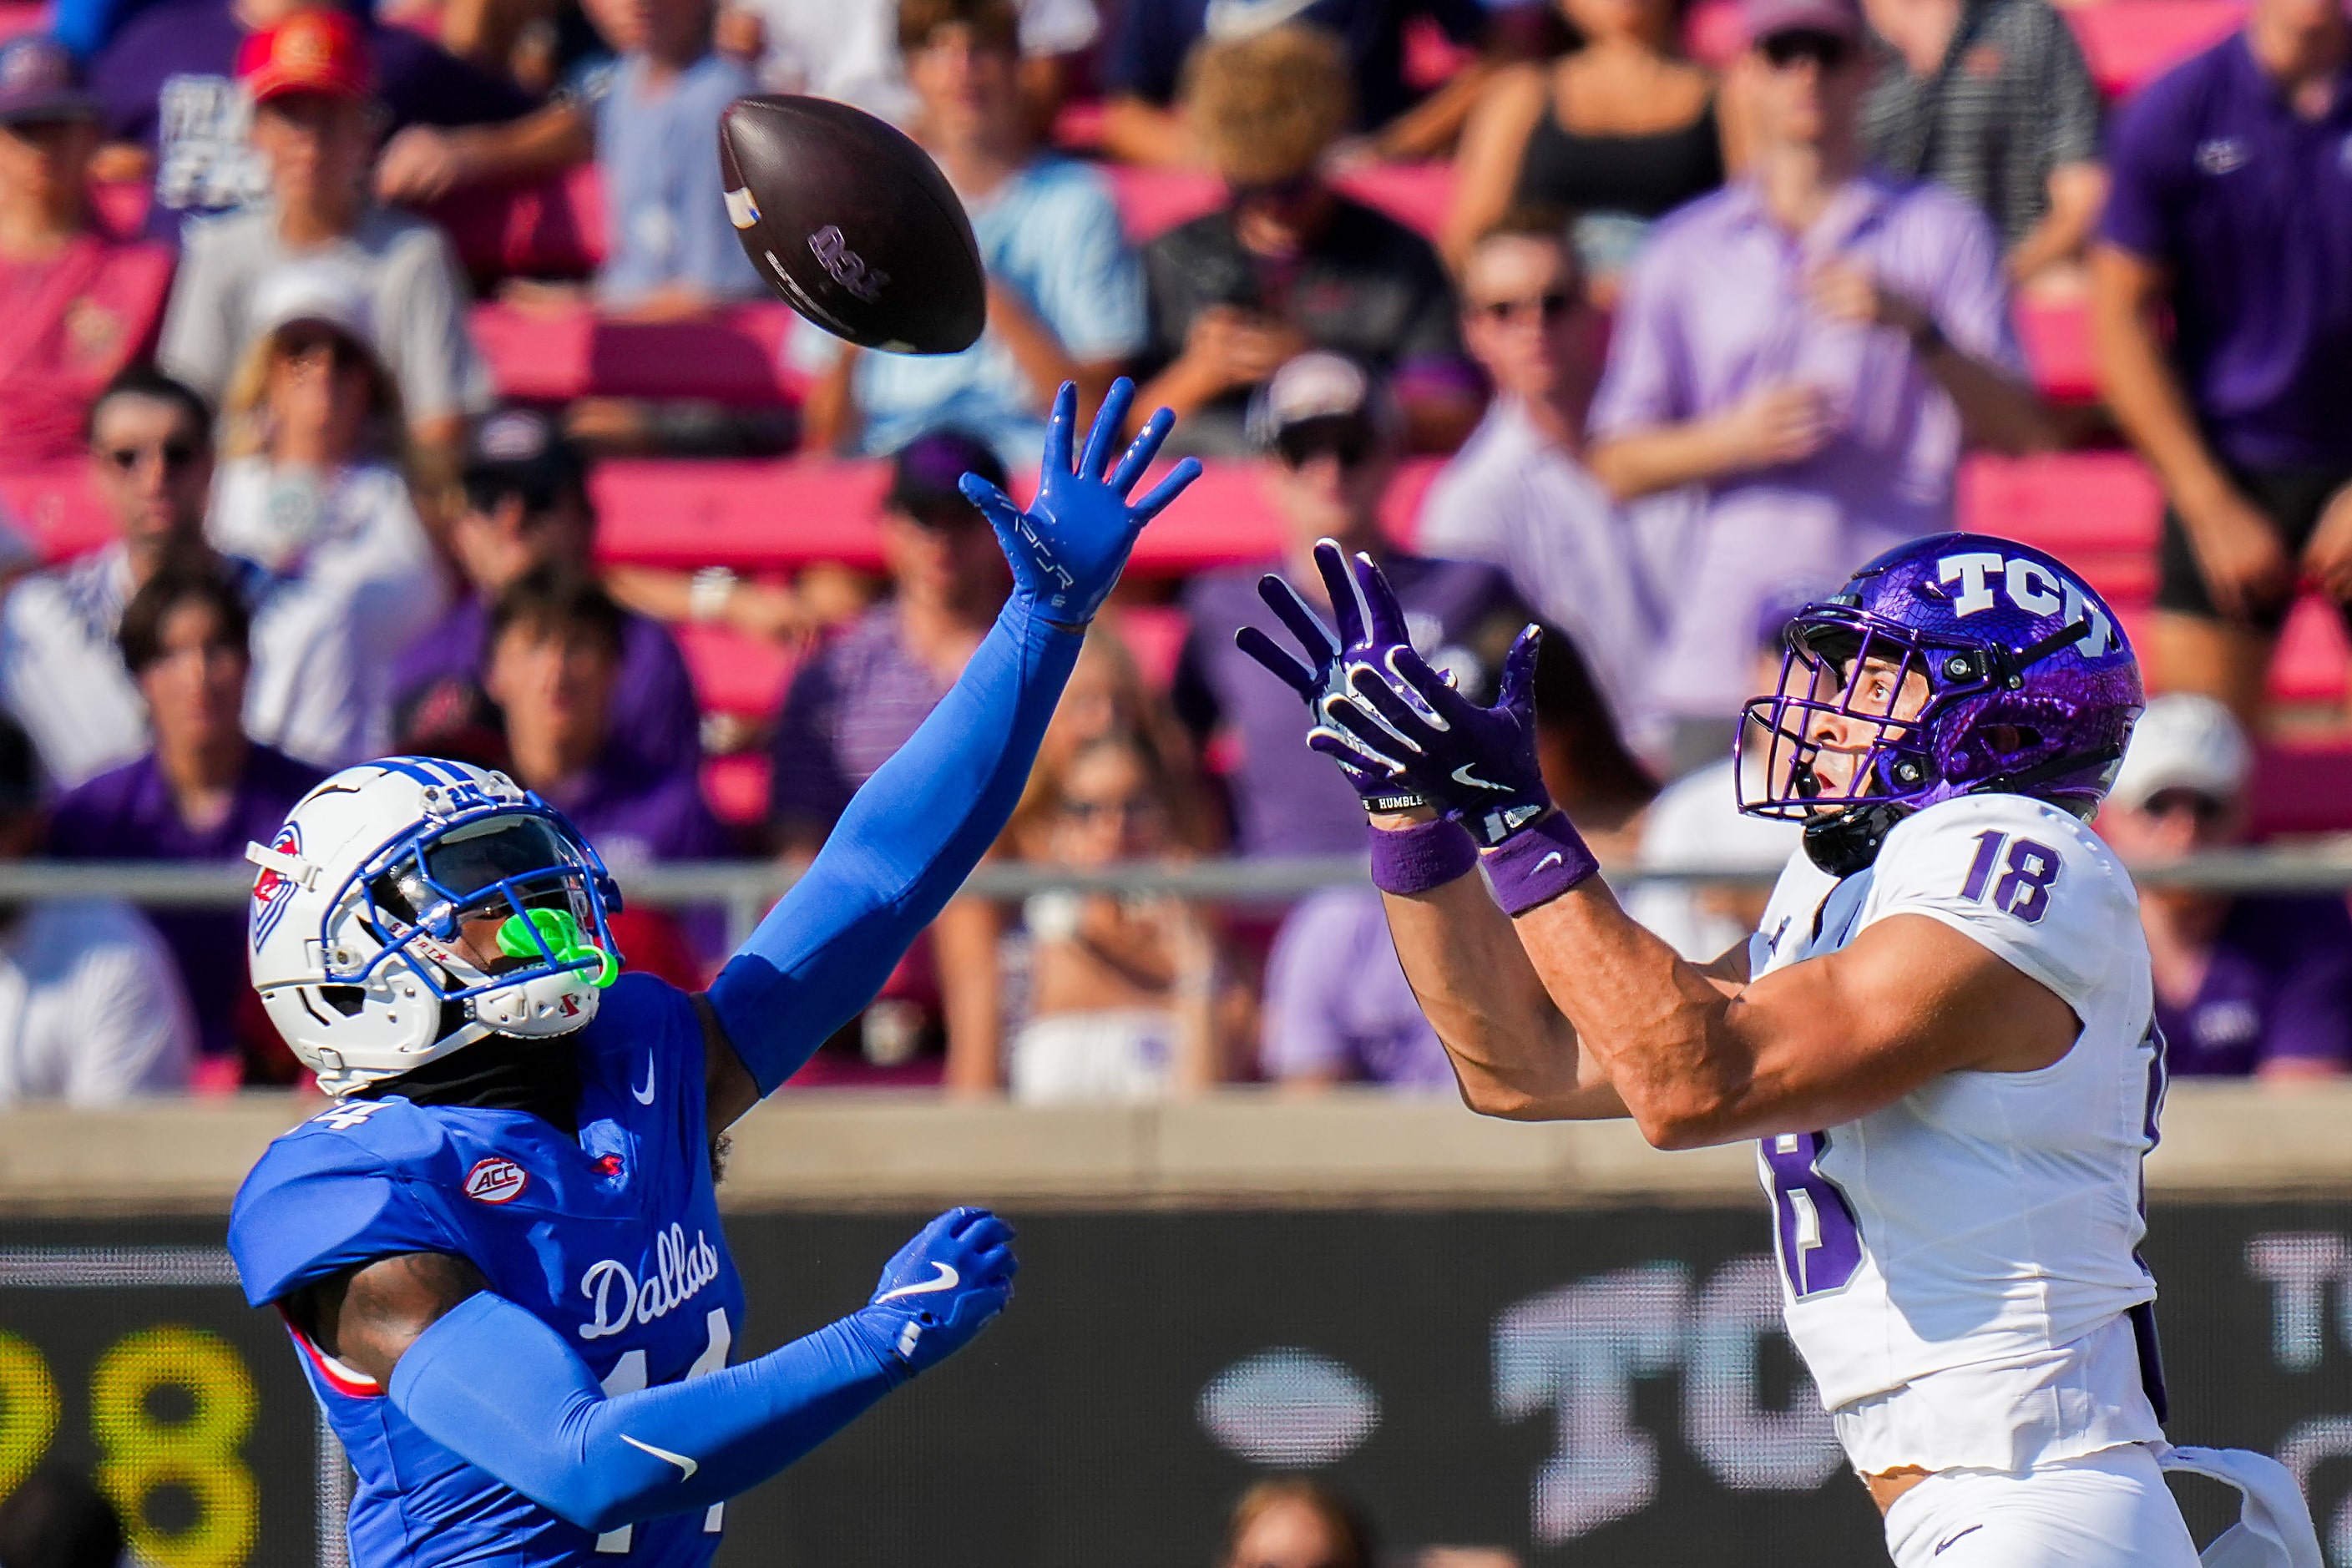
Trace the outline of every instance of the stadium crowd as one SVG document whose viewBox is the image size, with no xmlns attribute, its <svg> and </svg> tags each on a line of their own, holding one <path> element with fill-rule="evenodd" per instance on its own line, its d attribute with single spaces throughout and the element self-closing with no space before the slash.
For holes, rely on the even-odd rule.
<svg viewBox="0 0 2352 1568">
<path fill-rule="evenodd" d="M 2126 82 L 2101 65 L 2133 0 L 381 0 L 367 15 L 310 0 L 56 0 L 0 48 L 0 856 L 232 862 L 327 771 L 396 749 L 499 766 L 573 816 L 612 866 L 807 855 L 962 669 L 1010 585 L 1002 554 L 956 477 L 1021 480 L 1060 382 L 1092 404 L 1123 373 L 1213 467 L 1189 542 L 1137 569 L 1091 637 L 998 858 L 1087 870 L 1129 860 L 1357 854 L 1360 809 L 1302 738 L 1296 701 L 1234 648 L 1269 567 L 1314 592 L 1318 537 L 1379 556 L 1428 656 L 1479 691 L 1528 618 L 1549 626 L 1538 700 L 1551 790 L 1615 864 L 1774 871 L 1792 839 L 1733 810 L 1735 717 L 1794 607 L 1888 544 L 1959 525 L 2044 542 L 2124 605 L 2157 697 L 2098 826 L 2126 857 L 2154 862 L 2290 826 L 2352 829 L 2352 789 L 2273 810 L 2266 760 L 2342 722 L 2338 614 L 2352 612 L 2352 26 L 2334 0 L 2228 0 Z M 1450 1088 L 1368 889 L 1333 887 L 1272 912 L 1101 893 L 958 900 L 808 1081 L 923 1083 L 1030 1100 L 1143 1098 L 1236 1080 Z M 858 352 L 772 309 L 729 222 L 712 157 L 719 110 L 759 89 L 834 95 L 901 122 L 963 195 L 989 277 L 989 330 L 964 353 L 926 359 Z M 0 942 L 0 1101 L 291 1083 L 298 1073 L 244 984 L 242 915 L 60 900 L 10 911 Z M 2295 1078 L 2352 1067 L 2352 921 L 2342 900 L 2169 890 L 2142 905 L 2176 1071 Z M 1760 888 L 1653 881 L 1631 891 L 1637 916 L 1696 957 L 1752 930 Z M 723 956 L 714 911 L 631 910 L 615 926 L 629 960 L 692 986 Z M 2121 480 L 2036 501 L 2036 477 L 2081 471 Z M 695 519 L 717 510 L 728 544 L 697 554 Z M 2089 357 L 2073 379 L 2053 368 L 2069 331 Z M 2337 683 L 2309 701 L 2314 647 Z"/>
</svg>

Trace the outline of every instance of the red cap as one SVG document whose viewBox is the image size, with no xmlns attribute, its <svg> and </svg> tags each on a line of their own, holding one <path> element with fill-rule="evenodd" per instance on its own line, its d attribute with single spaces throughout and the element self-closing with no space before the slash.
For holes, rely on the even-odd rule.
<svg viewBox="0 0 2352 1568">
<path fill-rule="evenodd" d="M 372 64 L 360 26 L 344 11 L 300 10 L 274 27 L 248 35 L 242 42 L 236 60 L 236 75 L 257 104 L 295 91 L 353 99 L 368 99 L 373 93 Z"/>
</svg>

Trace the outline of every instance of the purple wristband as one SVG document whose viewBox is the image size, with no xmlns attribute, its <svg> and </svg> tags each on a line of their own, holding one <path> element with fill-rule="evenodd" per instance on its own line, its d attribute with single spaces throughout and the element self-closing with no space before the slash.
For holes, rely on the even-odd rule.
<svg viewBox="0 0 2352 1568">
<path fill-rule="evenodd" d="M 1398 829 L 1370 828 L 1372 881 L 1382 892 L 1412 896 L 1428 891 L 1468 874 L 1477 863 L 1478 852 L 1468 833 L 1457 822 L 1444 817 Z"/>
<path fill-rule="evenodd" d="M 1552 811 L 1484 854 L 1483 862 L 1498 904 L 1513 919 L 1570 890 L 1599 871 L 1598 862 L 1563 812 Z"/>
</svg>

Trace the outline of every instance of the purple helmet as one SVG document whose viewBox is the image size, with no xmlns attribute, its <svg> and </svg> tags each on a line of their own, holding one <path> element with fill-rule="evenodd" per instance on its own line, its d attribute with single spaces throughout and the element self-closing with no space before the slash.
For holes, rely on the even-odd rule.
<svg viewBox="0 0 2352 1568">
<path fill-rule="evenodd" d="M 2110 787 L 2144 699 L 2137 659 L 2115 616 L 2074 572 L 2033 547 L 1985 535 L 1951 532 L 1912 542 L 1870 561 L 1832 599 L 1805 606 L 1788 625 L 1779 692 L 1750 700 L 1738 741 L 1741 810 L 1751 815 L 1804 821 L 1808 853 L 1823 869 L 1843 877 L 1868 866 L 1887 833 L 1908 814 L 1960 795 L 1999 792 L 2033 795 L 2087 818 Z M 1843 794 L 1830 794 L 1814 769 L 1832 725 L 1856 754 L 1853 779 Z"/>
</svg>

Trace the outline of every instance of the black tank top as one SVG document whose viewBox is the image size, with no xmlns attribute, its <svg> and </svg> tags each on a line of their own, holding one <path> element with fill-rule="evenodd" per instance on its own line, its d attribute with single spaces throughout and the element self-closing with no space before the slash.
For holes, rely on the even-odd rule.
<svg viewBox="0 0 2352 1568">
<path fill-rule="evenodd" d="M 1515 194 L 1518 204 L 1564 208 L 1574 213 L 1617 212 L 1652 219 L 1719 186 L 1725 179 L 1715 104 L 1710 95 L 1698 117 L 1686 126 L 1640 135 L 1591 135 L 1570 132 L 1559 123 L 1556 105 L 1538 121 L 1525 147 Z"/>
</svg>

